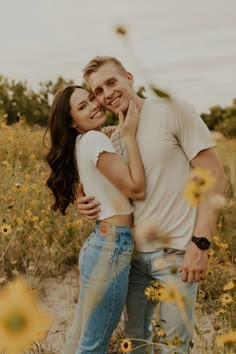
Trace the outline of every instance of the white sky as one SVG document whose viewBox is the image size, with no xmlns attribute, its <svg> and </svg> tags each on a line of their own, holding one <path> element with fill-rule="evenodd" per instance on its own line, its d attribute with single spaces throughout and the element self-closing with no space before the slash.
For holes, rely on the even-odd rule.
<svg viewBox="0 0 236 354">
<path fill-rule="evenodd" d="M 137 86 L 145 83 L 140 69 L 140 65 L 154 84 L 193 103 L 200 112 L 217 103 L 227 106 L 236 96 L 236 0 L 93 0 L 0 0 L 0 73 L 11 79 L 26 80 L 36 89 L 39 81 L 53 80 L 59 75 L 80 83 L 82 79 L 81 70 L 94 55 L 113 55 L 119 58 L 135 76 Z M 131 50 L 113 30 L 118 25 L 128 27 Z"/>
</svg>

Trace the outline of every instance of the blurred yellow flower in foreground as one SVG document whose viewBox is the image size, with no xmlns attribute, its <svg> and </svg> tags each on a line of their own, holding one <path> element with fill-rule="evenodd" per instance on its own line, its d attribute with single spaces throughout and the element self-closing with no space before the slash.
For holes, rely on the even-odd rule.
<svg viewBox="0 0 236 354">
<path fill-rule="evenodd" d="M 48 316 L 38 305 L 32 292 L 28 287 L 23 279 L 19 278 L 6 286 L 0 293 L 0 352 L 5 351 L 9 354 L 17 354 L 27 349 L 36 341 L 43 338 L 44 335 L 49 326 L 50 321 Z"/>
<path fill-rule="evenodd" d="M 4 224 L 0 225 L 0 231 L 2 234 L 7 236 L 7 235 L 11 234 L 12 230 L 12 229 L 11 225 L 10 225 L 6 223 L 2 223 Z"/>
<path fill-rule="evenodd" d="M 201 168 L 196 168 L 192 170 L 190 174 L 189 179 L 184 189 L 183 193 L 184 199 L 186 199 L 192 207 L 193 207 L 199 204 L 205 198 L 206 194 L 207 191 L 212 187 L 213 187 L 216 181 L 216 178 L 211 174 L 210 170 Z"/>
<path fill-rule="evenodd" d="M 132 342 L 128 339 L 123 339 L 121 342 L 120 348 L 122 352 L 123 353 L 127 353 L 131 351 L 132 349 Z"/>
<path fill-rule="evenodd" d="M 123 26 L 118 26 L 115 28 L 115 32 L 120 35 L 125 36 L 127 33 L 127 29 Z"/>
<path fill-rule="evenodd" d="M 193 181 L 189 181 L 186 185 L 183 193 L 184 199 L 188 201 L 191 207 L 197 206 L 203 199 L 203 195 L 200 190 L 198 185 Z"/>
<path fill-rule="evenodd" d="M 191 171 L 190 175 L 190 179 L 195 182 L 198 186 L 202 188 L 207 189 L 211 188 L 215 183 L 216 182 L 216 178 L 213 176 L 212 175 L 210 170 L 201 168 L 195 168 Z"/>
<path fill-rule="evenodd" d="M 219 346 L 223 346 L 227 344 L 236 343 L 236 331 L 233 331 L 233 330 L 223 334 L 216 337 L 217 343 Z"/>
<path fill-rule="evenodd" d="M 160 301 L 167 302 L 165 303 L 170 303 L 175 302 L 180 309 L 184 309 L 184 297 L 179 291 L 175 283 L 171 283 L 166 285 L 162 288 L 160 290 Z"/>
</svg>

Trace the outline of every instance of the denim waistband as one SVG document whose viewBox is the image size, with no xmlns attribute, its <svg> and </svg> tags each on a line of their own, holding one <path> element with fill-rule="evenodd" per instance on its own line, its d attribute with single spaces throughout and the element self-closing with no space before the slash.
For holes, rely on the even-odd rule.
<svg viewBox="0 0 236 354">
<path fill-rule="evenodd" d="M 133 235 L 133 228 L 128 227 L 124 226 L 116 225 L 110 223 L 102 220 L 100 221 L 98 220 L 96 221 L 95 230 L 99 231 L 99 233 L 100 235 L 105 237 L 108 236 L 112 238 L 113 239 L 117 239 L 117 237 L 122 236 L 120 235 L 131 237 L 132 239 Z"/>
</svg>

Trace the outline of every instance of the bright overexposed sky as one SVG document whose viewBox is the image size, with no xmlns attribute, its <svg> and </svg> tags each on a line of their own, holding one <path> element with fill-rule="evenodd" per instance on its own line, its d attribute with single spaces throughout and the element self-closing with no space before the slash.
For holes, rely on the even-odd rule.
<svg viewBox="0 0 236 354">
<path fill-rule="evenodd" d="M 217 104 L 226 105 L 231 103 L 236 94 L 236 0 L 89 0 L 0 0 L 0 73 L 10 79 L 25 80 L 35 89 L 39 81 L 54 80 L 60 75 L 67 79 L 71 79 L 80 84 L 82 80 L 81 70 L 94 55 L 112 55 L 118 57 L 135 76 L 137 87 L 150 80 L 159 87 L 193 103 L 199 112 L 205 111 L 211 106 Z M 114 28 L 119 25 L 128 28 L 129 45 L 115 33 Z"/>
</svg>

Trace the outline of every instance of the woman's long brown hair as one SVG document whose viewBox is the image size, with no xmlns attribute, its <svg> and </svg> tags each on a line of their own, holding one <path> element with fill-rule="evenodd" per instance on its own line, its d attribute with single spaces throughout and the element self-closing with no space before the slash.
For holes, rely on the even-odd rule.
<svg viewBox="0 0 236 354">
<path fill-rule="evenodd" d="M 53 101 L 49 114 L 49 119 L 48 128 L 50 132 L 51 144 L 50 149 L 47 155 L 47 162 L 51 168 L 51 172 L 46 184 L 52 192 L 54 196 L 54 202 L 51 209 L 55 211 L 59 210 L 63 216 L 66 214 L 66 210 L 70 203 L 74 203 L 76 196 L 76 189 L 79 179 L 74 157 L 75 141 L 78 134 L 75 128 L 72 127 L 72 118 L 70 113 L 71 109 L 70 104 L 70 97 L 76 88 L 85 89 L 82 87 L 74 85 L 69 85 L 58 92 Z"/>
</svg>

